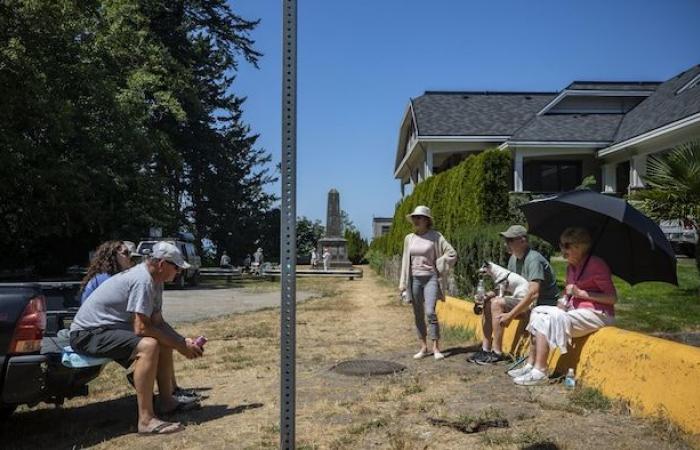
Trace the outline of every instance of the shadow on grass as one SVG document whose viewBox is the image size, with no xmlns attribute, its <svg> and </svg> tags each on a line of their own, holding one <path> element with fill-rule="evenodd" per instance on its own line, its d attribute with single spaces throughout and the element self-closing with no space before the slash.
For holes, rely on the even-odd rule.
<svg viewBox="0 0 700 450">
<path fill-rule="evenodd" d="M 137 432 L 137 419 L 136 396 L 130 395 L 125 397 L 69 408 L 44 409 L 17 413 L 0 424 L 0 434 L 2 438 L 2 449 L 66 448 L 80 448 L 92 446 L 117 437 Z M 226 405 L 204 405 L 200 409 L 176 415 L 168 418 L 169 420 L 180 421 L 186 424 L 199 424 L 263 407 L 263 403 L 251 403 L 230 407 Z"/>
<path fill-rule="evenodd" d="M 473 353 L 479 351 L 481 348 L 481 344 L 474 344 L 469 346 L 457 347 L 451 347 L 443 350 L 442 352 L 446 358 L 457 356 L 463 354 Z"/>
</svg>

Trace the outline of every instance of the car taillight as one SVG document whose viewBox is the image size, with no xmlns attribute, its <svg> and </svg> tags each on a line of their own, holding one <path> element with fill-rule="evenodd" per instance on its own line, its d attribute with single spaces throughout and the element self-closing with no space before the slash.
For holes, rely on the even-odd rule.
<svg viewBox="0 0 700 450">
<path fill-rule="evenodd" d="M 47 319 L 46 314 L 46 302 L 44 296 L 37 296 L 30 300 L 19 319 L 15 328 L 8 352 L 9 354 L 22 353 L 29 353 L 39 351 L 41 347 L 41 343 L 46 326 Z"/>
</svg>

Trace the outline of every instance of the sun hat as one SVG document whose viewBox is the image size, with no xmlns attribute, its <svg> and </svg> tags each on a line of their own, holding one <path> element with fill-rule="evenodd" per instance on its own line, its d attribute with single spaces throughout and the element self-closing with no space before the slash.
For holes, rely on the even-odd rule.
<svg viewBox="0 0 700 450">
<path fill-rule="evenodd" d="M 168 242 L 157 242 L 153 247 L 150 257 L 153 258 L 166 261 L 174 264 L 183 270 L 191 267 L 190 264 L 185 261 L 181 252 L 176 246 Z"/>
<path fill-rule="evenodd" d="M 525 227 L 521 225 L 513 225 L 508 228 L 505 232 L 500 232 L 500 235 L 508 239 L 512 239 L 517 238 L 526 237 L 528 233 Z"/>
<path fill-rule="evenodd" d="M 433 219 L 430 208 L 426 206 L 420 205 L 415 208 L 413 212 L 407 215 L 406 218 L 410 221 L 412 217 L 417 216 L 422 216 L 427 217 L 432 221 Z"/>
</svg>

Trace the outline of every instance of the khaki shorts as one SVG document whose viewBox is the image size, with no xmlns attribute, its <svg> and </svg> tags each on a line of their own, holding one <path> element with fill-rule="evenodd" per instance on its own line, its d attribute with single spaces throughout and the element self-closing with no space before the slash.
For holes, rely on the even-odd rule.
<svg viewBox="0 0 700 450">
<path fill-rule="evenodd" d="M 519 304 L 522 299 L 515 298 L 511 296 L 504 296 L 503 299 L 505 303 L 505 311 L 508 312 L 512 310 Z"/>
</svg>

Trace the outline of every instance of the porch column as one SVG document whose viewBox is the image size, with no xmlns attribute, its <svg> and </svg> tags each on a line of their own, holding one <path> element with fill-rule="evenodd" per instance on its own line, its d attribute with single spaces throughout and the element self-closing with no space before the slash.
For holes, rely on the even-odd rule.
<svg viewBox="0 0 700 450">
<path fill-rule="evenodd" d="M 645 186 L 642 177 L 646 175 L 647 155 L 636 155 L 631 159 L 630 188 L 631 190 L 644 188 Z"/>
<path fill-rule="evenodd" d="M 402 178 L 400 181 L 400 189 L 402 199 L 404 196 L 405 198 L 405 184 Z"/>
<path fill-rule="evenodd" d="M 424 178 L 428 178 L 432 176 L 433 174 L 433 151 L 431 150 L 427 150 L 426 153 L 424 174 L 425 174 Z"/>
<path fill-rule="evenodd" d="M 617 165 L 612 163 L 602 165 L 602 175 L 603 193 L 616 193 L 616 171 Z"/>
<path fill-rule="evenodd" d="M 515 192 L 523 192 L 523 156 L 522 152 L 516 148 L 514 151 L 514 181 L 513 186 Z"/>
</svg>

